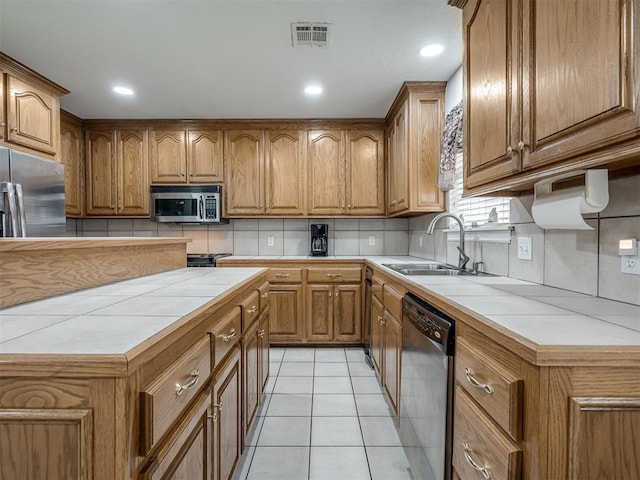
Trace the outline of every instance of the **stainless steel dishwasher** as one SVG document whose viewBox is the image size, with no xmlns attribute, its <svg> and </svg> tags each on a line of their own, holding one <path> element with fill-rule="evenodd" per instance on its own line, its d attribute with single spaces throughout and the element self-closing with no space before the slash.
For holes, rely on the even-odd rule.
<svg viewBox="0 0 640 480">
<path fill-rule="evenodd" d="M 403 333 L 400 420 L 400 438 L 415 480 L 450 480 L 452 476 L 452 433 L 453 411 L 455 320 L 409 292 L 403 299 Z"/>
</svg>

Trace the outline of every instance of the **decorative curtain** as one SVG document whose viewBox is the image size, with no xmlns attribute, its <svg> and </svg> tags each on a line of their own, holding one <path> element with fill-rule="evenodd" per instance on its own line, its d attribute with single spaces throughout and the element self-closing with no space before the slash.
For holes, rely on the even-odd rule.
<svg viewBox="0 0 640 480">
<path fill-rule="evenodd" d="M 462 101 L 447 114 L 443 131 L 438 187 L 444 191 L 450 190 L 454 187 L 455 171 L 455 161 L 456 155 L 462 152 L 463 146 L 463 112 Z"/>
</svg>

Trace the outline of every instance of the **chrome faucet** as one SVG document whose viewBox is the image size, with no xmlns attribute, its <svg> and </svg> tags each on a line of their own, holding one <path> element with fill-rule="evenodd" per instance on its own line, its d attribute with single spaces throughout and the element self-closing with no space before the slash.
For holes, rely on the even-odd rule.
<svg viewBox="0 0 640 480">
<path fill-rule="evenodd" d="M 427 228 L 426 233 L 431 236 L 434 232 L 436 223 L 441 219 L 448 217 L 453 219 L 457 221 L 459 225 L 460 235 L 459 241 L 460 245 L 456 248 L 459 252 L 459 258 L 458 269 L 463 270 L 470 259 L 470 257 L 465 253 L 464 248 L 464 243 L 465 231 L 464 224 L 461 219 L 457 216 L 449 213 L 443 212 L 445 213 L 438 214 L 431 222 Z"/>
</svg>

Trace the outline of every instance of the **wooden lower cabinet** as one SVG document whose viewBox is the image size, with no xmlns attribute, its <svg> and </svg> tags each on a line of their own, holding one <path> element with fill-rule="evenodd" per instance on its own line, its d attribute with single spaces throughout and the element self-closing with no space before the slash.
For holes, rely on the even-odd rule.
<svg viewBox="0 0 640 480">
<path fill-rule="evenodd" d="M 377 298 L 373 297 L 372 301 L 371 322 L 370 352 L 373 365 L 379 377 L 381 377 L 382 373 L 383 343 L 383 325 L 384 313 L 382 303 Z"/>
<path fill-rule="evenodd" d="M 259 322 L 254 322 L 252 326 L 245 332 L 242 344 L 243 366 L 243 439 L 245 439 L 255 419 L 259 404 L 260 397 L 259 376 L 259 340 L 258 336 Z"/>
<path fill-rule="evenodd" d="M 257 333 L 258 339 L 259 361 L 259 373 L 258 377 L 259 383 L 259 393 L 261 398 L 265 390 L 269 378 L 270 344 L 270 313 L 264 312 L 259 321 L 259 328 Z"/>
<path fill-rule="evenodd" d="M 312 342 L 337 342 L 354 343 L 362 341 L 361 329 L 362 321 L 362 289 L 361 285 L 330 285 L 314 284 L 307 286 L 307 339 Z"/>
<path fill-rule="evenodd" d="M 242 387 L 241 352 L 239 347 L 234 347 L 224 365 L 214 377 L 213 392 L 213 480 L 231 480 L 242 453 L 242 423 L 241 419 L 242 399 Z"/>
<path fill-rule="evenodd" d="M 384 313 L 382 340 L 383 356 L 382 383 L 391 406 L 397 418 L 399 417 L 400 385 L 400 377 L 402 346 L 403 335 L 401 322 L 386 310 Z"/>
<path fill-rule="evenodd" d="M 192 408 L 176 428 L 169 439 L 163 445 L 140 475 L 141 480 L 162 480 L 167 479 L 210 480 L 211 474 L 211 456 L 212 452 L 211 443 L 212 400 L 210 391 L 206 391 L 200 395 Z"/>
<path fill-rule="evenodd" d="M 270 302 L 270 340 L 273 344 L 292 343 L 300 343 L 304 341 L 305 335 L 305 328 L 303 302 L 304 302 L 303 289 L 302 284 L 287 285 L 287 284 L 272 283 L 269 288 Z"/>
</svg>

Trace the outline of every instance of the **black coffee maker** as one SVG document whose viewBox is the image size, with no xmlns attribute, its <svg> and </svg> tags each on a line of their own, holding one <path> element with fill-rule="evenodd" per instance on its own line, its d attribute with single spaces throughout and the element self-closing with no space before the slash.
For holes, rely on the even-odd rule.
<svg viewBox="0 0 640 480">
<path fill-rule="evenodd" d="M 328 252 L 328 224 L 310 224 L 311 232 L 311 256 L 327 256 Z"/>
</svg>

